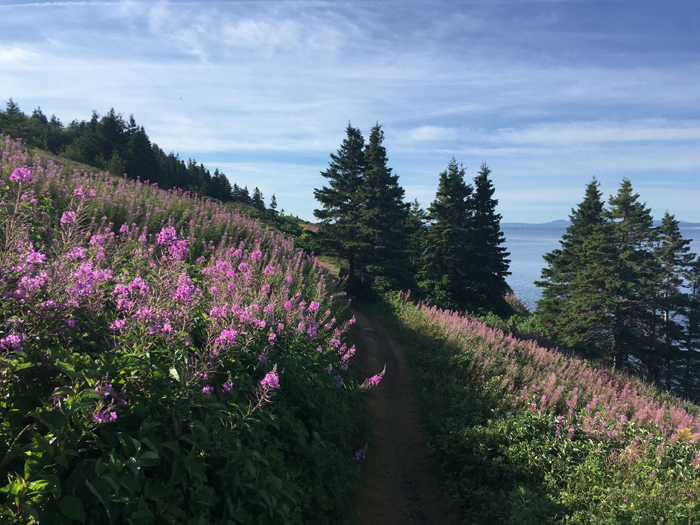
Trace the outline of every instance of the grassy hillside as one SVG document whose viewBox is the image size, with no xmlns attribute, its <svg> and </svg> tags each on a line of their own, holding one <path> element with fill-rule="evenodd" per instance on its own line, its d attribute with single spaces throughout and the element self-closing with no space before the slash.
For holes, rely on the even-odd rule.
<svg viewBox="0 0 700 525">
<path fill-rule="evenodd" d="M 350 323 L 341 321 L 346 302 L 338 279 L 333 278 L 312 258 L 295 248 L 292 239 L 222 204 L 177 190 L 163 191 L 154 186 L 107 175 L 67 170 L 29 155 L 19 143 L 0 136 L 0 320 L 0 520 L 4 523 L 276 523 L 341 523 L 349 519 L 355 477 L 359 472 L 356 453 L 366 442 L 361 416 L 361 386 L 352 372 L 353 353 L 341 340 Z"/>
<path fill-rule="evenodd" d="M 595 369 L 585 362 L 539 346 L 531 341 L 522 341 L 478 321 L 421 304 L 414 305 L 405 296 L 393 295 L 384 304 L 383 318 L 410 352 L 431 436 L 431 444 L 441 465 L 444 483 L 450 494 L 461 502 L 465 524 L 498 523 L 529 524 L 562 523 L 649 523 L 698 524 L 700 504 L 700 409 L 613 370 Z"/>
</svg>

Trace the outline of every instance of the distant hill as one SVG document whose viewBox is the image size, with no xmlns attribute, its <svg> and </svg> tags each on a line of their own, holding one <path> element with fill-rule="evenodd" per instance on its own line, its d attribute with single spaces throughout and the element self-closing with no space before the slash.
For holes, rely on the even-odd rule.
<svg viewBox="0 0 700 525">
<path fill-rule="evenodd" d="M 555 220 L 544 223 L 501 223 L 501 226 L 506 227 L 540 228 L 545 228 L 560 227 L 564 228 L 570 225 L 572 223 L 567 220 Z M 696 223 L 681 221 L 679 225 L 682 228 L 696 228 L 700 229 L 700 223 Z M 662 224 L 660 220 L 654 220 L 654 226 L 659 226 Z"/>
</svg>

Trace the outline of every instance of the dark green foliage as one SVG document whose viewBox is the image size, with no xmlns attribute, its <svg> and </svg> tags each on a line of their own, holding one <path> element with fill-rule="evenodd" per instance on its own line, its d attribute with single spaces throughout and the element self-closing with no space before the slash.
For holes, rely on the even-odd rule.
<svg viewBox="0 0 700 525">
<path fill-rule="evenodd" d="M 504 298 L 509 289 L 504 276 L 509 275 L 506 249 L 501 246 L 506 240 L 500 229 L 500 215 L 495 212 L 498 201 L 493 198 L 494 188 L 489 177 L 491 171 L 483 164 L 474 181 L 474 188 L 464 182 L 465 170 L 453 157 L 445 172 L 441 173 L 436 197 L 429 209 L 430 226 L 425 234 L 423 248 L 423 266 L 419 273 L 420 285 L 427 295 L 429 301 L 447 307 L 484 313 L 493 312 L 505 316 L 512 311 Z"/>
<path fill-rule="evenodd" d="M 688 292 L 685 298 L 685 306 L 682 316 L 685 328 L 681 342 L 682 357 L 680 362 L 682 363 L 680 375 L 682 393 L 697 402 L 700 391 L 700 360 L 698 356 L 700 352 L 700 256 L 687 267 L 683 274 L 688 284 Z"/>
<path fill-rule="evenodd" d="M 314 190 L 314 195 L 321 205 L 320 209 L 314 210 L 314 216 L 320 220 L 316 241 L 322 253 L 338 257 L 347 261 L 349 266 L 348 288 L 354 292 L 358 289 L 357 264 L 358 254 L 367 249 L 357 230 L 360 212 L 357 206 L 358 193 L 363 181 L 363 174 L 365 170 L 364 140 L 360 131 L 348 124 L 346 131 L 347 135 L 336 154 L 331 154 L 331 161 L 327 170 L 321 173 L 328 180 L 329 186 Z"/>
<path fill-rule="evenodd" d="M 683 239 L 679 229 L 679 221 L 666 211 L 661 226 L 657 229 L 658 243 L 653 253 L 658 264 L 658 270 L 655 276 L 656 291 L 655 291 L 656 303 L 652 305 L 654 312 L 657 316 L 651 354 L 647 360 L 650 380 L 658 382 L 663 378 L 663 382 L 667 389 L 671 389 L 674 373 L 674 363 L 682 359 L 682 353 L 678 344 L 684 337 L 684 328 L 681 322 L 683 313 L 689 306 L 690 296 L 684 292 L 684 284 L 682 275 L 690 269 L 695 254 L 690 253 L 689 240 Z"/>
<path fill-rule="evenodd" d="M 346 129 L 347 136 L 336 154 L 332 154 L 328 169 L 321 174 L 329 180 L 329 186 L 314 190 L 314 195 L 323 207 L 313 212 L 320 221 L 319 228 L 314 240 L 314 245 L 321 253 L 342 259 L 348 263 L 348 287 L 351 292 L 366 295 L 376 291 L 382 291 L 410 286 L 412 282 L 411 264 L 409 258 L 407 229 L 408 205 L 403 202 L 404 191 L 398 182 L 398 178 L 387 165 L 386 150 L 382 144 L 384 136 L 380 125 L 373 126 L 366 148 L 361 132 L 349 124 Z"/>
<path fill-rule="evenodd" d="M 213 175 L 202 165 L 191 160 L 184 162 L 174 153 L 166 154 L 156 144 L 152 144 L 143 127 L 136 124 L 133 115 L 126 120 L 112 108 L 102 117 L 95 110 L 89 121 L 73 121 L 66 127 L 53 115 L 49 120 L 37 107 L 29 118 L 23 113 L 15 102 L 10 99 L 4 112 L 0 110 L 0 133 L 23 139 L 31 147 L 39 148 L 120 176 L 126 173 L 129 178 L 156 183 L 163 189 L 181 188 L 226 202 L 236 201 L 251 204 L 249 199 L 244 201 L 234 194 L 227 176 L 217 171 Z"/>
<path fill-rule="evenodd" d="M 409 245 L 409 254 L 411 266 L 415 275 L 421 267 L 424 248 L 423 247 L 427 230 L 427 225 L 429 218 L 428 214 L 420 205 L 417 199 L 414 199 L 408 212 L 406 223 L 406 227 Z"/>
<path fill-rule="evenodd" d="M 379 292 L 395 289 L 405 289 L 411 285 L 412 279 L 408 249 L 408 238 L 406 227 L 409 206 L 404 201 L 405 190 L 398 183 L 399 177 L 392 174 L 392 169 L 387 166 L 388 161 L 385 147 L 382 145 L 385 135 L 377 123 L 372 129 L 365 151 L 365 167 L 356 202 L 360 212 L 357 218 L 357 231 L 360 241 L 358 260 L 363 272 L 362 279 L 365 286 Z"/>
<path fill-rule="evenodd" d="M 569 217 L 571 224 L 567 229 L 560 242 L 561 247 L 543 256 L 547 265 L 542 271 L 542 281 L 535 283 L 543 288 L 541 300 L 537 303 L 537 315 L 543 324 L 553 331 L 565 333 L 571 330 L 566 328 L 567 319 L 563 316 L 565 307 L 572 291 L 572 282 L 577 274 L 583 267 L 583 262 L 581 258 L 583 244 L 590 239 L 596 229 L 603 221 L 602 215 L 603 207 L 602 195 L 599 190 L 599 182 L 595 179 L 587 186 L 584 200 L 574 209 Z"/>
<path fill-rule="evenodd" d="M 471 241 L 469 228 L 473 213 L 471 198 L 472 194 L 472 187 L 464 182 L 465 169 L 452 158 L 446 170 L 441 173 L 435 199 L 430 205 L 428 217 L 431 224 L 424 235 L 422 265 L 419 275 L 420 286 L 427 293 L 428 301 L 445 306 L 452 304 L 457 308 L 462 309 L 472 306 L 470 293 L 468 289 L 471 278 L 467 261 L 470 255 Z"/>
<path fill-rule="evenodd" d="M 474 181 L 474 191 L 471 201 L 472 213 L 468 223 L 468 228 L 470 243 L 467 263 L 469 277 L 468 292 L 471 304 L 478 310 L 491 311 L 500 315 L 507 315 L 510 309 L 505 300 L 505 295 L 510 290 L 504 278 L 510 274 L 507 249 L 501 246 L 505 241 L 505 237 L 500 228 L 501 215 L 496 213 L 497 200 L 493 199 L 494 187 L 489 176 L 492 171 L 483 163 Z"/>
<path fill-rule="evenodd" d="M 570 217 L 572 223 L 561 240 L 561 248 L 544 256 L 547 265 L 537 285 L 543 288 L 542 298 L 537 307 L 536 315 L 553 335 L 557 343 L 640 375 L 668 389 L 691 396 L 697 391 L 696 382 L 698 354 L 694 351 L 692 329 L 697 304 L 693 302 L 693 254 L 689 254 L 689 241 L 682 238 L 677 220 L 667 212 L 658 228 L 654 227 L 650 210 L 640 201 L 629 180 L 624 179 L 617 194 L 611 197 L 607 209 L 604 205 L 595 179 L 587 186 L 585 198 Z"/>
</svg>

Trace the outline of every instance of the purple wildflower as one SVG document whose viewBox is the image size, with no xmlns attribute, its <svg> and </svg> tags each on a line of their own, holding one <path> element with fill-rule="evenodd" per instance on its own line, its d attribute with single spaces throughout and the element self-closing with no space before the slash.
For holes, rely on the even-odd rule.
<svg viewBox="0 0 700 525">
<path fill-rule="evenodd" d="M 261 382 L 261 385 L 266 389 L 274 389 L 279 388 L 279 379 L 277 374 L 273 371 L 268 373 Z"/>
<path fill-rule="evenodd" d="M 15 168 L 9 178 L 9 181 L 32 182 L 33 178 L 31 172 L 28 168 L 21 167 Z"/>
</svg>

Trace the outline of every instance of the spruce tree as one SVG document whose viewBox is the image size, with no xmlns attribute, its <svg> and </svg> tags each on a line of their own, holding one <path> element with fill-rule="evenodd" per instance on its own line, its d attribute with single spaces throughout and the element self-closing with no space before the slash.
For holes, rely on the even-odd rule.
<svg viewBox="0 0 700 525">
<path fill-rule="evenodd" d="M 468 228 L 472 214 L 471 201 L 472 187 L 464 182 L 465 170 L 453 157 L 446 170 L 441 173 L 435 198 L 428 210 L 429 227 L 424 236 L 422 267 L 418 277 L 420 286 L 426 294 L 428 301 L 446 307 L 453 307 L 459 309 L 466 309 L 471 306 L 469 303 L 468 284 L 472 276 L 468 274 L 468 261 L 470 254 L 470 232 Z"/>
<path fill-rule="evenodd" d="M 358 194 L 360 214 L 357 218 L 357 232 L 360 242 L 358 249 L 358 261 L 362 268 L 362 279 L 365 289 L 372 289 L 379 292 L 410 287 L 412 282 L 412 275 L 408 250 L 408 238 L 406 226 L 409 205 L 404 202 L 404 189 L 399 185 L 398 176 L 392 174 L 392 169 L 387 166 L 388 161 L 385 147 L 383 145 L 384 135 L 380 125 L 376 124 L 371 131 L 365 151 L 365 166 Z"/>
<path fill-rule="evenodd" d="M 576 276 L 583 269 L 584 243 L 590 239 L 603 222 L 602 214 L 604 205 L 599 187 L 599 182 L 594 178 L 586 187 L 585 197 L 576 209 L 572 209 L 569 219 L 571 223 L 560 241 L 560 247 L 543 256 L 547 266 L 542 270 L 541 279 L 534 284 L 542 288 L 542 295 L 536 309 L 536 313 L 542 324 L 554 334 L 573 334 L 576 319 L 564 314 L 566 302 L 571 298 L 572 284 Z"/>
<path fill-rule="evenodd" d="M 346 136 L 336 154 L 332 154 L 328 169 L 321 173 L 328 181 L 329 185 L 314 190 L 314 195 L 321 205 L 321 208 L 314 210 L 314 214 L 320 221 L 315 240 L 321 252 L 338 257 L 348 262 L 348 289 L 353 292 L 357 290 L 358 281 L 356 271 L 358 253 L 366 247 L 358 235 L 359 210 L 358 193 L 362 184 L 365 167 L 364 140 L 360 131 L 349 124 L 346 128 Z"/>
<path fill-rule="evenodd" d="M 470 243 L 467 264 L 468 285 L 466 301 L 478 310 L 489 312 L 504 316 L 510 314 L 510 308 L 505 300 L 505 295 L 510 289 L 504 277 L 510 275 L 508 253 L 505 247 L 501 246 L 505 241 L 505 237 L 500 228 L 501 215 L 495 212 L 498 200 L 492 198 L 495 190 L 489 175 L 492 171 L 483 163 L 474 181 L 474 190 L 471 202 L 472 212 L 467 225 Z"/>
<path fill-rule="evenodd" d="M 263 194 L 258 187 L 255 187 L 253 193 L 252 199 L 252 203 L 253 207 L 259 211 L 264 212 L 266 208 L 265 206 Z"/>
<path fill-rule="evenodd" d="M 695 254 L 690 253 L 690 241 L 683 238 L 679 228 L 679 221 L 666 211 L 661 226 L 657 229 L 658 245 L 654 251 L 659 270 L 656 274 L 657 292 L 657 299 L 653 309 L 659 313 L 658 335 L 655 339 L 656 347 L 649 359 L 649 380 L 659 382 L 659 363 L 663 366 L 665 388 L 670 390 L 672 386 L 674 361 L 678 361 L 681 357 L 680 344 L 683 338 L 684 327 L 680 321 L 682 314 L 687 307 L 689 296 L 685 291 L 685 284 L 682 277 L 691 267 Z"/>
<path fill-rule="evenodd" d="M 414 199 L 409 209 L 406 221 L 406 228 L 409 240 L 409 255 L 412 271 L 414 275 L 420 270 L 422 263 L 424 239 L 427 232 L 428 213 L 421 207 L 417 199 Z"/>
<path fill-rule="evenodd" d="M 617 195 L 609 200 L 610 207 L 605 214 L 612 225 L 613 241 L 616 251 L 615 270 L 608 282 L 609 294 L 617 299 L 614 314 L 615 322 L 613 336 L 613 353 L 616 365 L 622 368 L 635 368 L 639 365 L 635 362 L 630 362 L 629 357 L 633 356 L 639 360 L 650 362 L 649 355 L 655 345 L 654 337 L 657 320 L 650 306 L 655 300 L 655 279 L 658 269 L 652 250 L 656 239 L 651 212 L 643 203 L 639 202 L 639 195 L 634 193 L 629 179 L 624 179 Z"/>
<path fill-rule="evenodd" d="M 681 392 L 691 399 L 697 400 L 697 396 L 700 395 L 700 257 L 698 257 L 684 270 L 683 277 L 688 287 L 684 312 L 682 317 L 684 326 L 683 341 L 683 371 L 681 381 Z"/>
</svg>

